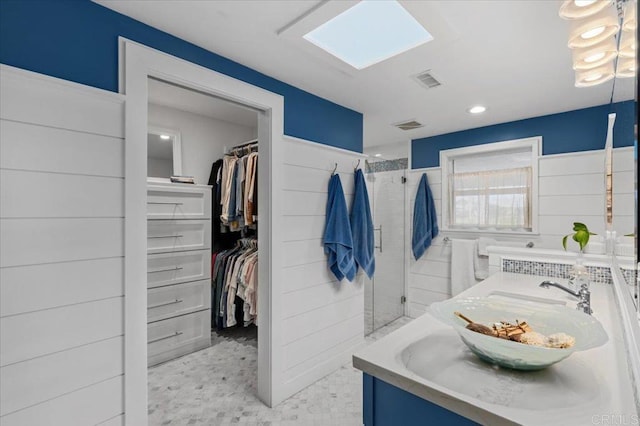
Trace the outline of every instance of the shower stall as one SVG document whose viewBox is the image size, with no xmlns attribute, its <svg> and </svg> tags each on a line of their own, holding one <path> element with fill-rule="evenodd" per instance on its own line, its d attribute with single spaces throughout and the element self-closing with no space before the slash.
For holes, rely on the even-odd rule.
<svg viewBox="0 0 640 426">
<path fill-rule="evenodd" d="M 404 315 L 405 289 L 405 262 L 408 243 L 406 239 L 406 177 L 407 159 L 381 161 L 367 164 L 367 184 L 374 226 L 375 252 L 376 269 L 373 279 L 365 278 L 365 334 L 368 334 Z"/>
</svg>

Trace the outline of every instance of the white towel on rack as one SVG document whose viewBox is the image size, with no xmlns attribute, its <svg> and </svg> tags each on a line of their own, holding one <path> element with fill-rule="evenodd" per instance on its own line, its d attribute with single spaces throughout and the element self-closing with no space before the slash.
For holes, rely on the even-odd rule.
<svg viewBox="0 0 640 426">
<path fill-rule="evenodd" d="M 451 272 L 451 295 L 455 296 L 465 290 L 476 284 L 475 270 L 474 265 L 474 258 L 477 258 L 477 240 L 452 239 Z"/>
<path fill-rule="evenodd" d="M 491 238 L 484 237 L 480 237 L 478 240 L 478 255 L 481 256 L 487 256 L 489 255 L 487 249 L 488 246 L 494 245 L 498 245 L 497 241 L 495 239 Z"/>
<path fill-rule="evenodd" d="M 489 260 L 488 256 L 481 254 L 480 249 L 480 240 L 476 240 L 475 248 L 474 253 L 473 259 L 474 271 L 474 275 L 477 280 L 483 280 L 487 278 L 489 274 Z"/>
</svg>

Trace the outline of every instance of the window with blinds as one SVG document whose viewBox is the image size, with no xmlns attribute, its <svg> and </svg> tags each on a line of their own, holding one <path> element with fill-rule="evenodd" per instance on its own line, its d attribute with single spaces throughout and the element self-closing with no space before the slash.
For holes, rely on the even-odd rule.
<svg viewBox="0 0 640 426">
<path fill-rule="evenodd" d="M 540 138 L 529 139 L 496 143 L 444 151 L 441 152 L 441 165 L 443 169 L 443 200 L 445 227 L 450 230 L 526 233 L 535 232 L 537 220 L 537 161 L 539 150 Z"/>
</svg>

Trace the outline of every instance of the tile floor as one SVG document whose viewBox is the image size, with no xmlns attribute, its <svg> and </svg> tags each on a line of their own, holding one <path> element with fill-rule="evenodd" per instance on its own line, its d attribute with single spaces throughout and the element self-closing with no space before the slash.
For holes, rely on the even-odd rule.
<svg viewBox="0 0 640 426">
<path fill-rule="evenodd" d="M 256 396 L 257 341 L 253 332 L 246 332 L 239 338 L 213 334 L 211 347 L 155 367 L 148 369 L 149 408 L 149 426 L 177 425 L 227 425 L 236 424 L 269 426 L 284 425 L 325 425 L 362 425 L 362 395 L 361 372 L 355 369 L 348 363 L 335 372 L 296 394 L 276 407 L 268 409 Z M 410 322 L 411 318 L 403 317 L 367 336 L 366 341 L 371 342 Z"/>
</svg>

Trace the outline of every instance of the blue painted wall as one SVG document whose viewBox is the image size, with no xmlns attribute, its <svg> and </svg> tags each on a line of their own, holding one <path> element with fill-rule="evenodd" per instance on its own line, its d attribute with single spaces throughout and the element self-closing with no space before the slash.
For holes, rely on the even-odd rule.
<svg viewBox="0 0 640 426">
<path fill-rule="evenodd" d="M 87 0 L 0 0 L 0 62 L 9 65 L 111 91 L 118 92 L 118 35 L 285 96 L 285 113 L 284 132 L 289 135 L 362 153 L 363 143 L 363 119 L 362 114 L 328 101 L 263 74 Z"/>
<path fill-rule="evenodd" d="M 537 136 L 543 136 L 543 155 L 603 149 L 605 142 L 609 112 L 617 113 L 614 129 L 614 147 L 634 146 L 634 126 L 636 114 L 636 106 L 633 100 L 588 108 L 505 123 L 462 131 L 419 139 L 412 140 L 412 169 L 439 166 L 439 154 L 441 150 Z"/>
</svg>

